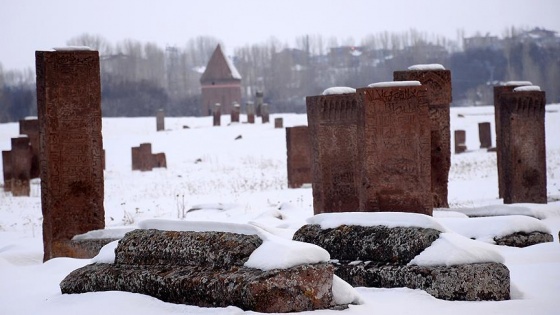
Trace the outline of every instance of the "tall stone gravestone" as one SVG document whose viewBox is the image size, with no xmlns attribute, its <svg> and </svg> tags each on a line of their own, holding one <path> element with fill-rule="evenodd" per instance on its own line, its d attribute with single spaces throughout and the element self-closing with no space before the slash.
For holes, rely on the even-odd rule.
<svg viewBox="0 0 560 315">
<path fill-rule="evenodd" d="M 213 126 L 220 126 L 221 124 L 221 105 L 220 103 L 216 103 L 213 108 Z"/>
<path fill-rule="evenodd" d="M 455 130 L 454 133 L 454 144 L 455 154 L 463 153 L 467 150 L 466 141 L 466 134 L 465 130 Z"/>
<path fill-rule="evenodd" d="M 263 103 L 261 107 L 261 115 L 262 123 L 269 123 L 269 106 L 267 103 Z"/>
<path fill-rule="evenodd" d="M 480 148 L 485 148 L 487 149 L 492 147 L 491 132 L 491 126 L 489 122 L 482 122 L 478 124 L 479 138 L 480 144 Z"/>
<path fill-rule="evenodd" d="M 13 196 L 30 196 L 30 182 L 31 174 L 30 174 L 32 163 L 32 152 L 29 139 L 26 135 L 21 137 L 11 139 L 11 174 L 12 178 L 11 183 L 11 191 Z"/>
<path fill-rule="evenodd" d="M 165 128 L 164 120 L 165 118 L 165 114 L 163 110 L 161 109 L 157 111 L 156 116 L 156 130 L 159 131 L 163 131 Z"/>
<path fill-rule="evenodd" d="M 255 120 L 255 110 L 254 103 L 250 101 L 249 100 L 246 104 L 247 122 L 251 124 L 254 124 Z"/>
<path fill-rule="evenodd" d="M 44 260 L 62 256 L 73 256 L 74 251 L 69 243 L 73 236 L 93 230 L 103 229 L 105 225 L 103 204 L 104 196 L 104 183 L 102 163 L 101 102 L 99 55 L 97 51 L 83 50 L 63 50 L 54 51 L 36 51 L 36 75 L 38 116 L 40 132 L 40 146 L 41 190 L 43 221 Z"/>
<path fill-rule="evenodd" d="M 240 107 L 239 103 L 235 102 L 234 102 L 232 107 L 231 116 L 231 122 L 237 122 L 237 124 L 240 120 L 239 121 L 240 113 Z"/>
<path fill-rule="evenodd" d="M 544 125 L 546 100 L 545 93 L 536 87 L 528 86 L 526 87 L 518 87 L 509 92 L 501 92 L 496 101 L 498 105 L 500 125 L 498 141 L 500 142 L 497 148 L 501 158 L 501 167 L 499 175 L 502 184 L 504 204 L 517 203 L 547 203 L 545 129 Z"/>
<path fill-rule="evenodd" d="M 340 93 L 331 93 L 328 88 L 322 95 L 306 97 L 307 114 L 312 152 L 313 204 L 315 214 L 330 212 L 351 212 L 360 210 L 358 187 L 360 187 L 360 173 L 358 169 L 359 162 L 357 132 L 358 109 L 355 89 L 348 88 Z"/>
<path fill-rule="evenodd" d="M 360 192 L 360 210 L 375 212 L 382 211 L 418 213 L 432 215 L 433 206 L 430 175 L 431 171 L 431 157 L 430 126 L 428 88 L 417 81 L 403 81 L 401 82 L 384 82 L 373 84 L 366 88 L 357 89 L 358 100 L 357 143 L 360 164 L 359 169 L 362 176 Z"/>
<path fill-rule="evenodd" d="M 11 151 L 2 151 L 3 176 L 4 185 L 2 189 L 6 192 L 10 192 L 11 191 L 12 179 L 12 172 L 11 155 Z"/>
<path fill-rule="evenodd" d="M 27 135 L 29 139 L 31 147 L 32 153 L 32 157 L 30 174 L 30 178 L 40 178 L 39 156 L 40 152 L 39 143 L 39 123 L 38 119 L 28 118 L 19 121 L 20 134 Z"/>
<path fill-rule="evenodd" d="M 264 93 L 261 91 L 257 91 L 255 95 L 256 97 L 256 106 L 255 104 L 256 110 L 256 116 L 259 117 L 262 115 L 262 107 L 264 99 Z"/>
<path fill-rule="evenodd" d="M 448 179 L 451 162 L 450 125 L 450 104 L 452 101 L 452 93 L 451 72 L 442 66 L 437 64 L 431 65 L 417 65 L 409 67 L 409 71 L 394 71 L 394 81 L 418 81 L 424 86 L 428 86 L 428 92 L 429 112 L 431 132 L 431 187 L 433 195 L 434 207 L 449 207 L 448 202 Z"/>
<path fill-rule="evenodd" d="M 500 106 L 501 104 L 500 97 L 503 93 L 512 92 L 515 88 L 523 86 L 530 86 L 533 84 L 529 81 L 510 81 L 502 85 L 498 86 L 494 86 L 494 93 L 493 97 L 494 103 L 495 123 L 496 141 L 497 162 L 498 180 L 498 184 L 499 198 L 504 198 L 504 185 L 503 180 L 504 176 L 500 174 L 504 174 L 502 159 L 502 152 L 501 147 L 502 143 L 509 143 L 511 135 L 507 134 L 502 134 L 501 131 L 502 119 L 505 118 L 500 115 L 501 110 Z"/>
<path fill-rule="evenodd" d="M 286 128 L 287 160 L 288 188 L 300 188 L 303 184 L 312 182 L 311 177 L 311 152 L 309 142 L 309 132 L 307 126 L 298 126 L 294 127 L 290 127 Z"/>
</svg>

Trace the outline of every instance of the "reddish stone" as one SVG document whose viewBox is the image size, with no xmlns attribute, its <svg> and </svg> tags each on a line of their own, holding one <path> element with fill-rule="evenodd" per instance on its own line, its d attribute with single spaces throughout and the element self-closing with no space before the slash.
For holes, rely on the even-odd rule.
<svg viewBox="0 0 560 315">
<path fill-rule="evenodd" d="M 213 113 L 212 111 L 213 117 L 213 126 L 220 126 L 221 124 L 221 105 L 220 103 L 216 103 L 213 108 Z"/>
<path fill-rule="evenodd" d="M 428 87 L 429 112 L 431 131 L 431 184 L 434 203 L 434 207 L 448 207 L 448 179 L 451 162 L 450 137 L 450 104 L 452 100 L 452 95 L 451 72 L 448 70 L 411 70 L 407 71 L 394 71 L 394 81 L 418 81 L 423 85 Z"/>
<path fill-rule="evenodd" d="M 247 102 L 246 105 L 247 118 L 247 122 L 251 124 L 254 124 L 255 118 L 255 110 L 254 103 L 252 102 Z"/>
<path fill-rule="evenodd" d="M 492 146 L 491 133 L 491 126 L 489 122 L 483 122 L 478 124 L 480 146 L 480 148 L 491 148 Z"/>
<path fill-rule="evenodd" d="M 430 152 L 431 140 L 428 94 L 428 88 L 424 86 L 394 86 L 390 87 L 382 87 L 362 88 L 357 90 L 358 100 L 357 138 L 359 159 L 359 169 L 362 175 L 361 186 L 359 190 L 361 211 L 387 211 L 420 213 L 428 215 L 432 215 L 433 205 L 431 189 L 431 156 Z"/>
<path fill-rule="evenodd" d="M 44 261 L 56 257 L 72 255 L 68 244 L 74 235 L 85 233 L 92 230 L 103 229 L 105 225 L 103 204 L 104 196 L 104 183 L 102 163 L 102 152 L 103 148 L 101 128 L 101 91 L 99 55 L 97 51 L 36 51 L 36 75 L 38 115 L 40 129 L 41 167 L 41 190 L 43 221 Z"/>
<path fill-rule="evenodd" d="M 140 170 L 140 163 L 141 159 L 140 152 L 140 147 L 133 147 L 132 146 L 131 151 L 132 170 Z"/>
<path fill-rule="evenodd" d="M 12 176 L 11 155 L 11 151 L 2 151 L 3 172 L 4 188 L 3 188 L 5 192 L 10 192 L 11 190 L 12 180 Z"/>
<path fill-rule="evenodd" d="M 283 118 L 279 117 L 280 118 L 275 118 L 274 122 L 275 128 L 283 128 Z"/>
<path fill-rule="evenodd" d="M 165 115 L 163 110 L 159 109 L 156 115 L 156 130 L 158 131 L 162 131 L 165 129 L 164 124 Z"/>
<path fill-rule="evenodd" d="M 166 157 L 165 153 L 155 153 L 157 154 L 153 154 L 154 160 L 154 162 L 153 167 L 158 168 L 167 168 Z"/>
<path fill-rule="evenodd" d="M 152 153 L 151 143 L 142 143 L 139 147 L 139 155 L 140 159 L 139 164 L 139 170 L 142 171 L 151 171 L 153 168 L 154 163 L 154 159 Z"/>
<path fill-rule="evenodd" d="M 269 106 L 267 103 L 263 103 L 261 109 L 261 113 L 262 123 L 269 123 Z"/>
<path fill-rule="evenodd" d="M 262 109 L 264 97 L 264 93 L 259 91 L 257 91 L 255 95 L 256 99 L 256 113 L 257 117 L 260 117 L 262 114 Z"/>
<path fill-rule="evenodd" d="M 545 128 L 544 127 L 546 97 L 544 91 L 528 91 L 524 92 L 502 92 L 497 98 L 500 126 L 497 147 L 498 153 L 501 157 L 501 168 L 498 175 L 502 184 L 504 203 L 547 203 Z"/>
<path fill-rule="evenodd" d="M 235 102 L 233 105 L 231 113 L 231 122 L 239 122 L 240 112 L 240 107 L 239 103 Z"/>
<path fill-rule="evenodd" d="M 295 127 L 290 127 L 286 128 L 287 158 L 288 188 L 300 188 L 303 184 L 312 182 L 311 177 L 311 157 L 308 126 L 297 126 Z"/>
<path fill-rule="evenodd" d="M 359 211 L 359 201 L 360 173 L 358 169 L 359 163 L 357 135 L 357 126 L 358 112 L 356 94 L 346 94 L 306 97 L 307 112 L 312 154 L 313 198 L 314 214 L 329 212 Z"/>
<path fill-rule="evenodd" d="M 31 147 L 32 151 L 32 159 L 31 164 L 30 178 L 39 178 L 40 176 L 39 157 L 40 153 L 39 142 L 39 123 L 38 119 L 27 119 L 19 121 L 20 134 L 27 135 L 30 140 Z"/>
<path fill-rule="evenodd" d="M 30 196 L 30 174 L 32 162 L 32 150 L 31 150 L 29 138 L 25 137 L 11 138 L 11 173 L 12 177 L 10 190 L 13 196 Z"/>
<path fill-rule="evenodd" d="M 455 130 L 454 132 L 455 150 L 455 154 L 463 153 L 467 150 L 466 141 L 466 134 L 465 130 Z"/>
</svg>

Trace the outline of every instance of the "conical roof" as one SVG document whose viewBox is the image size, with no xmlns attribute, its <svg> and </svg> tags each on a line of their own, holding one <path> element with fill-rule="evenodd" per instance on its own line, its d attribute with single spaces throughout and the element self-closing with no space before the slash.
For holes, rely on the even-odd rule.
<svg viewBox="0 0 560 315">
<path fill-rule="evenodd" d="M 218 44 L 210 59 L 204 72 L 201 77 L 200 82 L 203 83 L 228 80 L 241 80 L 241 76 L 233 64 L 225 55 L 220 45 Z"/>
</svg>

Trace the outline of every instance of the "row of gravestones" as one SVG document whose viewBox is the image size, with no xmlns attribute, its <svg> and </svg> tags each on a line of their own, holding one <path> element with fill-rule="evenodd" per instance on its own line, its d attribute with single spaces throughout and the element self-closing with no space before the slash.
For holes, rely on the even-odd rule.
<svg viewBox="0 0 560 315">
<path fill-rule="evenodd" d="M 492 147 L 491 132 L 491 124 L 488 122 L 483 122 L 478 124 L 480 147 L 482 149 L 487 149 L 488 152 L 495 152 L 496 148 Z M 463 153 L 467 151 L 466 140 L 466 130 L 455 130 L 454 133 L 455 144 L 454 145 L 455 154 Z"/>
<path fill-rule="evenodd" d="M 376 84 L 343 93 L 329 94 L 328 89 L 322 95 L 307 97 L 308 126 L 291 127 L 286 130 L 288 158 L 288 187 L 293 188 L 300 187 L 305 183 L 312 183 L 314 212 L 377 211 L 393 211 L 421 213 L 431 215 L 434 207 L 448 207 L 447 191 L 450 156 L 449 104 L 451 100 L 451 76 L 449 70 L 439 69 L 412 69 L 408 71 L 398 71 L 394 73 L 394 80 L 414 80 L 406 83 L 388 83 Z M 506 204 L 526 202 L 533 203 L 546 203 L 546 161 L 544 136 L 545 92 L 527 82 L 512 82 L 494 88 L 497 162 L 499 185 L 499 196 Z"/>
</svg>

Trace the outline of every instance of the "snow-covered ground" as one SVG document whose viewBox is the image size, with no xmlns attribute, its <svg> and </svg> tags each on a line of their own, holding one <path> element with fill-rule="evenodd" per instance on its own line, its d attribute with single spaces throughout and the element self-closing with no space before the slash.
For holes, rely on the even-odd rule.
<svg viewBox="0 0 560 315">
<path fill-rule="evenodd" d="M 238 124 L 227 126 L 230 116 L 222 116 L 222 127 L 212 127 L 212 117 L 165 118 L 166 131 L 156 132 L 156 118 L 103 118 L 103 140 L 106 153 L 105 190 L 106 226 L 118 234 L 124 228 L 134 228 L 153 219 L 192 221 L 214 221 L 234 223 L 251 223 L 279 235 L 288 236 L 313 215 L 311 188 L 287 189 L 285 131 L 270 124 Z M 511 211 L 517 214 L 527 214 L 533 217 L 470 221 L 459 213 L 436 211 L 435 220 L 447 230 L 478 239 L 501 255 L 511 272 L 512 300 L 497 302 L 452 302 L 435 299 L 422 290 L 356 288 L 365 304 L 352 306 L 344 313 L 359 314 L 385 313 L 398 314 L 558 314 L 560 306 L 560 246 L 557 239 L 560 226 L 560 202 L 554 202 L 546 206 L 525 204 Z M 42 264 L 40 183 L 34 179 L 30 197 L 15 197 L 0 191 L 0 314 L 235 314 L 244 312 L 236 307 L 220 308 L 204 308 L 166 303 L 148 296 L 123 292 L 104 292 L 62 296 L 58 284 L 69 272 L 90 262 L 83 259 L 57 258 Z M 479 149 L 478 122 L 492 122 L 493 141 L 495 145 L 493 107 L 472 108 L 451 108 L 451 129 L 466 129 L 468 153 L 452 156 L 449 189 L 449 200 L 451 207 L 498 213 L 503 211 L 502 201 L 498 199 L 496 155 Z M 560 104 L 547 106 L 546 127 L 548 196 L 560 200 Z M 510 231 L 513 225 L 522 229 L 527 226 L 552 232 L 555 242 L 520 249 L 491 245 L 491 236 Z M 145 142 L 152 143 L 153 153 L 165 152 L 168 168 L 147 172 L 131 171 L 131 148 Z M 0 124 L 0 150 L 10 150 L 10 138 L 18 136 L 18 123 Z M 283 117 L 286 127 L 308 124 L 305 115 L 276 114 L 270 118 Z M 336 314 L 337 311 L 315 311 L 321 314 Z M 270 260 L 281 260 L 272 254 Z"/>
</svg>

